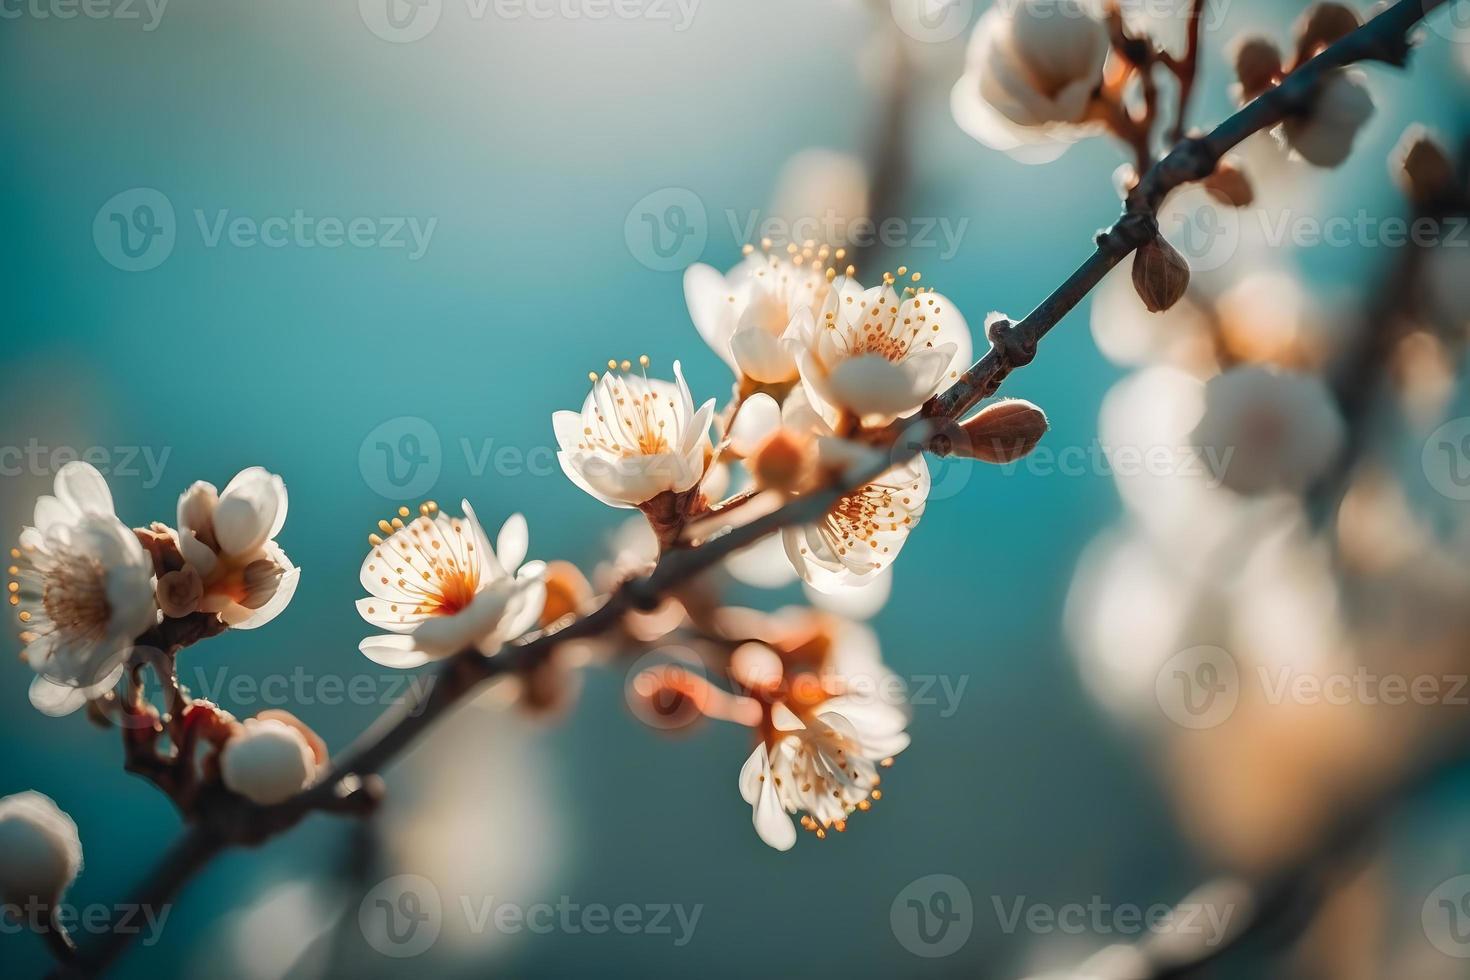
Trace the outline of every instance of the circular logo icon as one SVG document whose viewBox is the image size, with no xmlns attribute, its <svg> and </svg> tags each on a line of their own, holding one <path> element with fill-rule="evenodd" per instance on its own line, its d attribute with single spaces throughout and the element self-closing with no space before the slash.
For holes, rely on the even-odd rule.
<svg viewBox="0 0 1470 980">
<path fill-rule="evenodd" d="M 1197 189 L 1192 189 L 1167 202 L 1158 215 L 1159 230 L 1186 260 L 1193 272 L 1210 272 L 1225 266 L 1234 256 L 1239 248 L 1241 235 L 1240 222 L 1236 209 L 1222 204 Z"/>
<path fill-rule="evenodd" d="M 643 197 L 629 211 L 625 221 L 625 241 L 630 252 L 639 263 L 652 270 L 662 272 L 682 270 L 695 262 L 702 255 L 708 239 L 708 216 L 702 200 L 690 190 L 683 188 L 664 188 Z"/>
<path fill-rule="evenodd" d="M 897 25 L 903 33 L 917 41 L 929 43 L 942 43 L 960 36 L 968 26 L 974 13 L 974 0 L 890 0 L 892 15 Z"/>
<path fill-rule="evenodd" d="M 1426 899 L 1421 910 L 1421 921 L 1426 936 L 1435 948 L 1446 955 L 1457 958 L 1470 958 L 1470 873 L 1448 879 L 1435 888 Z"/>
<path fill-rule="evenodd" d="M 410 43 L 426 37 L 436 26 L 442 13 L 442 0 L 359 0 L 358 5 L 361 18 L 370 31 L 379 38 L 394 43 Z"/>
<path fill-rule="evenodd" d="M 920 878 L 908 884 L 895 898 L 890 909 L 890 924 L 894 936 L 905 949 L 917 956 L 928 958 L 944 957 L 955 953 L 966 944 L 973 928 L 974 913 L 972 896 L 964 882 L 955 876 L 946 874 L 932 874 Z"/>
<path fill-rule="evenodd" d="M 438 890 L 432 882 L 420 875 L 404 874 L 381 881 L 365 895 L 359 907 L 358 921 L 362 933 L 369 945 L 383 955 L 395 958 L 406 958 L 419 955 L 428 950 L 438 938 L 442 925 L 442 904 Z"/>
<path fill-rule="evenodd" d="M 177 230 L 174 208 L 168 198 L 156 189 L 139 187 L 127 190 L 113 196 L 99 208 L 93 222 L 93 239 L 99 254 L 111 265 L 125 272 L 141 272 L 156 268 L 168 258 L 175 246 Z"/>
<path fill-rule="evenodd" d="M 359 469 L 366 483 L 375 493 L 392 500 L 406 500 L 424 496 L 436 483 L 441 471 L 442 453 L 439 435 L 429 422 L 419 417 L 403 416 L 385 421 L 373 429 L 362 441 L 359 452 Z"/>
<path fill-rule="evenodd" d="M 1228 719 L 1235 709 L 1240 694 L 1239 673 L 1233 657 L 1221 647 L 1202 645 L 1181 651 L 1168 659 L 1156 675 L 1155 692 L 1160 709 L 1171 721 L 1185 728 L 1204 729 L 1215 727 Z"/>
<path fill-rule="evenodd" d="M 1453 0 L 1445 6 L 1443 11 L 1433 10 L 1427 0 L 1424 5 L 1426 12 L 1424 23 L 1435 33 L 1453 43 L 1462 44 L 1470 43 L 1470 0 Z"/>
<path fill-rule="evenodd" d="M 1444 423 L 1428 437 L 1422 450 L 1421 461 L 1424 472 L 1430 485 L 1443 496 L 1458 501 L 1470 501 L 1470 417 L 1463 417 Z"/>
<path fill-rule="evenodd" d="M 651 728 L 666 731 L 673 731 L 687 727 L 702 719 L 699 701 L 706 683 L 706 675 L 702 660 L 693 651 L 683 647 L 669 646 L 654 650 L 638 658 L 628 670 L 625 683 L 625 698 L 635 717 Z"/>
</svg>

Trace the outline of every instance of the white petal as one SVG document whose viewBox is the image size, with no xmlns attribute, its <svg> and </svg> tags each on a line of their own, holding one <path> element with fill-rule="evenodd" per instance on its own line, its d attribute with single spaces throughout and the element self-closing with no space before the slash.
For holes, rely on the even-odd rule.
<svg viewBox="0 0 1470 980">
<path fill-rule="evenodd" d="M 923 387 L 918 368 L 932 368 L 932 376 L 943 370 L 944 361 L 937 362 L 931 352 L 922 352 L 897 365 L 878 355 L 863 355 L 842 360 L 831 372 L 828 381 L 836 403 L 861 416 L 897 416 L 920 406 L 932 391 L 932 385 Z M 910 362 L 917 362 L 917 368 L 908 366 Z"/>
<path fill-rule="evenodd" d="M 697 330 L 706 342 L 732 369 L 739 370 L 730 348 L 730 337 L 735 325 L 734 308 L 736 304 L 731 301 L 732 291 L 724 276 L 708 265 L 698 263 L 686 269 L 683 281 L 686 303 Z"/>
<path fill-rule="evenodd" d="M 731 336 L 730 348 L 741 373 L 758 382 L 769 384 L 775 384 L 794 379 L 797 373 L 794 359 L 780 337 L 758 326 L 743 326 Z"/>
<path fill-rule="evenodd" d="M 599 456 L 587 453 L 571 453 L 563 451 L 557 454 L 558 461 L 567 477 L 578 487 L 604 504 L 619 508 L 631 508 L 636 504 L 605 493 L 598 489 L 583 475 L 582 467 L 590 465 L 595 466 L 602 466 L 606 465 Z"/>
<path fill-rule="evenodd" d="M 732 450 L 739 456 L 746 457 L 752 454 L 760 443 L 776 431 L 781 426 L 782 412 L 781 408 L 772 397 L 764 393 L 757 393 L 747 398 L 739 409 L 730 427 L 729 436 Z"/>
<path fill-rule="evenodd" d="M 79 460 L 75 460 L 62 465 L 55 478 L 55 493 L 62 502 L 75 511 L 82 514 L 99 514 L 111 516 L 115 514 L 112 496 L 105 480 L 97 469 L 90 464 Z"/>
<path fill-rule="evenodd" d="M 495 546 L 495 552 L 501 564 L 509 573 L 513 573 L 524 562 L 529 546 L 528 524 L 523 514 L 517 513 L 510 516 L 501 527 Z"/>
<path fill-rule="evenodd" d="M 425 653 L 415 648 L 413 638 L 408 636 L 389 635 L 369 637 L 360 642 L 359 649 L 366 657 L 381 666 L 398 669 L 405 669 L 417 667 L 429 662 L 431 658 Z"/>
<path fill-rule="evenodd" d="M 280 501 L 275 488 L 268 477 L 241 482 L 238 477 L 221 497 L 214 511 L 214 527 L 217 540 L 223 553 L 237 557 L 251 556 L 269 540 L 271 530 L 274 526 Z"/>
<path fill-rule="evenodd" d="M 31 704 L 42 713 L 51 717 L 61 717 L 71 714 L 86 704 L 88 698 L 81 688 L 60 684 L 40 675 L 33 678 L 28 694 Z"/>
<path fill-rule="evenodd" d="M 845 618 L 860 620 L 866 620 L 877 614 L 887 602 L 892 590 L 892 566 L 866 580 L 842 587 L 834 591 L 822 592 L 806 585 L 805 593 L 814 606 Z"/>
<path fill-rule="evenodd" d="M 753 805 L 757 802 L 762 776 L 769 771 L 768 753 L 764 742 L 760 742 L 755 747 L 743 765 L 739 777 L 739 789 L 742 797 L 747 804 Z"/>
<path fill-rule="evenodd" d="M 286 571 L 278 582 L 276 590 L 272 596 L 266 603 L 243 618 L 231 624 L 233 629 L 253 629 L 265 625 L 281 614 L 292 599 L 299 583 L 300 569 L 293 567 Z"/>
</svg>

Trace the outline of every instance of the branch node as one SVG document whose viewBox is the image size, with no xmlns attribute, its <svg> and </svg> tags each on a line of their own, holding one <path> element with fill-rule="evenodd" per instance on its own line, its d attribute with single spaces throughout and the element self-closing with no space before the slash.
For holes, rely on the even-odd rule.
<svg viewBox="0 0 1470 980">
<path fill-rule="evenodd" d="M 993 321 L 988 327 L 987 334 L 992 344 L 1002 355 L 1006 364 L 1011 368 L 1021 367 L 1030 363 L 1036 354 L 1037 346 L 1035 339 L 1028 339 L 1028 332 L 1018 326 L 1007 318 L 1002 317 Z"/>
</svg>

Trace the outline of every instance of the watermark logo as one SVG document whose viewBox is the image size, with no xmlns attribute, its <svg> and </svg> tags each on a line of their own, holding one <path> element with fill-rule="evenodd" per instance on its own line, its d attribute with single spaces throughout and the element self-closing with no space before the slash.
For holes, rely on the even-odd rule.
<svg viewBox="0 0 1470 980">
<path fill-rule="evenodd" d="M 1462 417 L 1447 422 L 1436 429 L 1427 439 L 1422 450 L 1421 463 L 1428 482 L 1438 493 L 1452 500 L 1463 501 L 1470 500 L 1470 417 Z"/>
<path fill-rule="evenodd" d="M 926 958 L 938 958 L 951 955 L 963 947 L 970 937 L 974 922 L 973 898 L 965 883 L 955 876 L 946 874 L 931 874 L 911 882 L 895 898 L 890 909 L 890 925 L 895 937 L 904 948 L 915 955 Z"/>
<path fill-rule="evenodd" d="M 359 907 L 358 922 L 364 938 L 378 952 L 393 958 L 408 958 L 422 954 L 436 942 L 441 931 L 443 915 L 441 898 L 435 885 L 429 879 L 413 874 L 403 874 L 382 881 L 365 895 Z"/>
<path fill-rule="evenodd" d="M 1239 247 L 1241 235 L 1239 218 L 1234 209 L 1221 206 L 1195 195 L 1192 204 L 1166 209 L 1159 217 L 1160 230 L 1171 244 L 1185 257 L 1194 272 L 1208 272 L 1221 268 L 1231 260 Z"/>
<path fill-rule="evenodd" d="M 1424 0 L 1425 17 L 1424 22 L 1433 32 L 1453 43 L 1462 44 L 1470 43 L 1470 0 L 1451 0 L 1442 11 L 1434 10 L 1428 0 Z"/>
<path fill-rule="evenodd" d="M 1448 879 L 1436 887 L 1425 900 L 1421 910 L 1421 921 L 1426 937 L 1436 949 L 1448 956 L 1463 959 L 1470 958 L 1470 873 Z"/>
<path fill-rule="evenodd" d="M 929 43 L 940 43 L 949 41 L 961 35 L 969 25 L 974 13 L 974 0 L 890 0 L 890 8 L 895 22 L 902 32 L 917 41 Z"/>
<path fill-rule="evenodd" d="M 383 40 L 393 43 L 410 43 L 421 39 L 429 34 L 437 25 L 442 13 L 442 0 L 358 0 L 360 17 L 371 32 Z"/>
<path fill-rule="evenodd" d="M 1159 707 L 1171 721 L 1183 727 L 1193 729 L 1208 729 L 1223 723 L 1234 711 L 1240 695 L 1239 671 L 1233 657 L 1221 647 L 1202 645 L 1181 651 L 1168 659 L 1156 675 L 1155 692 Z"/>
<path fill-rule="evenodd" d="M 707 679 L 702 660 L 689 648 L 670 646 L 651 651 L 639 657 L 630 667 L 626 675 L 624 694 L 627 703 L 634 716 L 651 728 L 663 731 L 675 731 L 692 725 L 703 717 L 699 704 Z"/>
<path fill-rule="evenodd" d="M 359 451 L 359 469 L 366 483 L 373 491 L 390 500 L 406 500 L 425 496 L 438 480 L 442 465 L 442 447 L 438 432 L 427 420 L 413 416 L 400 416 L 383 422 L 368 433 L 361 443 Z"/>
<path fill-rule="evenodd" d="M 693 192 L 685 188 L 672 187 L 654 191 L 637 201 L 626 215 L 624 231 L 625 241 L 630 252 L 639 263 L 654 271 L 665 272 L 682 270 L 697 260 L 707 244 L 709 229 L 708 215 L 702 200 Z"/>
<path fill-rule="evenodd" d="M 177 235 L 176 217 L 172 204 L 164 194 L 153 188 L 137 187 L 116 194 L 100 207 L 93 221 L 93 240 L 98 251 L 105 261 L 122 271 L 139 272 L 151 270 L 164 262 L 173 250 Z"/>
</svg>

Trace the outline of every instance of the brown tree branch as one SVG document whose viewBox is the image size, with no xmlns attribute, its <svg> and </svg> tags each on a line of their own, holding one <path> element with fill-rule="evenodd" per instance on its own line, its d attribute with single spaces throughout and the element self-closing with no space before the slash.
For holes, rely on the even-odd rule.
<svg viewBox="0 0 1470 980">
<path fill-rule="evenodd" d="M 1102 278 L 1132 252 L 1157 234 L 1157 212 L 1168 193 L 1186 184 L 1208 178 L 1224 155 L 1251 135 L 1266 130 L 1307 108 L 1325 74 L 1358 62 L 1378 61 L 1402 67 L 1410 52 L 1409 31 L 1428 14 L 1448 0 L 1401 0 L 1329 47 L 1216 127 L 1207 136 L 1184 139 L 1144 174 L 1127 201 L 1124 213 L 1112 227 L 1098 235 L 1094 253 L 1036 309 L 1005 331 L 1005 344 L 998 344 L 927 408 L 930 416 L 958 418 L 992 393 L 1010 371 L 1030 361 L 1040 340 L 1100 282 Z M 1009 351 L 1021 356 L 1015 361 Z"/>
<path fill-rule="evenodd" d="M 470 649 L 442 661 L 430 684 L 400 701 L 332 763 L 329 773 L 317 785 L 285 803 L 263 808 L 225 792 L 200 800 L 196 822 L 146 881 L 138 898 L 145 903 L 166 904 L 212 856 L 231 844 L 256 844 L 288 829 L 313 810 L 358 812 L 372 804 L 374 775 L 440 717 L 486 680 L 533 667 L 566 641 L 608 633 L 628 611 L 655 609 L 669 591 L 772 532 L 818 519 L 844 495 L 926 450 L 943 452 L 943 429 L 996 391 L 1010 372 L 1032 361 L 1039 341 L 1133 250 L 1157 233 L 1155 214 L 1167 193 L 1181 185 L 1207 177 L 1229 148 L 1303 110 L 1325 73 L 1358 61 L 1376 60 L 1402 66 L 1409 52 L 1408 30 L 1445 0 L 1402 0 L 1319 54 L 1271 90 L 1230 117 L 1206 137 L 1186 139 L 1144 174 L 1117 223 L 1097 237 L 1095 252 L 1020 323 L 998 320 L 988 331 L 993 346 L 950 387 L 927 404 L 920 418 L 892 431 L 893 447 L 881 459 L 844 475 L 842 480 L 695 547 L 669 550 L 650 574 L 624 582 L 599 608 L 561 628 L 515 643 L 490 658 Z M 95 975 L 125 950 L 129 935 L 114 931 L 105 942 L 81 957 L 78 972 Z"/>
</svg>

